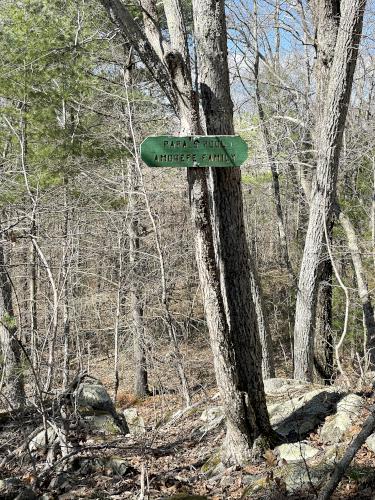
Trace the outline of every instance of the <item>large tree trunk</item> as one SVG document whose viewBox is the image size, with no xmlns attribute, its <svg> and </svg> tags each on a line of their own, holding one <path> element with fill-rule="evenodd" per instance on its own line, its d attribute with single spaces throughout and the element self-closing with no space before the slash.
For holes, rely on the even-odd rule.
<svg viewBox="0 0 375 500">
<path fill-rule="evenodd" d="M 319 268 L 324 236 L 324 229 L 331 216 L 336 189 L 339 159 L 342 143 L 342 138 L 351 92 L 353 77 L 362 27 L 363 16 L 366 0 L 347 0 L 343 2 L 340 25 L 330 77 L 322 126 L 318 144 L 318 156 L 316 180 L 314 184 L 311 197 L 309 221 L 299 279 L 296 309 L 294 337 L 294 376 L 298 379 L 312 380 L 313 372 L 314 342 L 314 328 L 316 312 L 316 301 L 319 278 Z"/>
<path fill-rule="evenodd" d="M 130 277 L 130 290 L 129 290 L 132 321 L 134 362 L 135 366 L 134 383 L 134 392 L 137 397 L 142 398 L 146 396 L 149 392 L 148 385 L 148 376 L 145 343 L 145 332 L 143 318 L 142 293 L 140 285 L 139 274 L 139 268 L 140 262 L 139 255 L 140 249 L 139 222 L 141 205 L 140 200 L 141 193 L 140 188 L 141 181 L 136 163 L 131 160 L 128 164 L 128 214 L 129 260 L 131 270 Z M 133 47 L 130 47 L 126 65 L 124 69 L 124 82 L 128 99 L 128 113 L 132 114 L 132 107 L 129 101 L 129 92 L 132 88 L 133 82 L 132 78 L 133 64 Z M 145 22 L 151 23 L 151 19 L 148 16 Z"/>
<path fill-rule="evenodd" d="M 317 84 L 317 93 L 315 113 L 315 128 L 314 135 L 315 149 L 319 151 L 319 133 L 321 124 L 324 118 L 324 107 L 331 69 L 334 57 L 338 29 L 340 21 L 340 0 L 315 0 L 312 4 L 313 13 L 316 29 L 316 44 L 317 56 L 314 71 Z M 333 270 L 331 261 L 328 256 L 322 260 L 319 272 L 319 281 L 317 299 L 315 330 L 315 346 L 314 365 L 318 376 L 327 384 L 331 383 L 333 376 L 333 349 L 332 326 L 332 284 Z M 327 233 L 331 242 L 334 222 L 334 218 L 327 223 Z"/>
<path fill-rule="evenodd" d="M 209 170 L 209 195 L 212 199 L 211 212 L 213 248 L 207 248 L 207 253 L 203 255 L 200 222 L 197 212 L 201 200 L 195 198 L 194 186 L 191 182 L 194 173 L 189 171 L 193 210 L 196 225 L 198 266 L 204 296 L 207 321 L 214 353 L 216 377 L 223 401 L 227 419 L 226 456 L 239 464 L 250 458 L 250 447 L 259 434 L 272 435 L 266 405 L 261 370 L 261 352 L 255 310 L 251 294 L 251 261 L 245 235 L 241 186 L 241 173 L 239 168 Z M 233 106 L 230 95 L 224 1 L 194 0 L 193 4 L 194 24 L 198 58 L 199 80 L 207 133 L 211 135 L 234 134 L 233 119 Z M 211 297 L 212 285 L 216 287 L 217 296 Z"/>
<path fill-rule="evenodd" d="M 254 307 L 251 295 L 250 284 L 251 279 L 250 260 L 244 228 L 240 168 L 207 169 L 193 168 L 188 170 L 191 208 L 195 231 L 196 254 L 206 316 L 214 358 L 215 372 L 227 419 L 226 458 L 237 463 L 243 463 L 251 457 L 251 449 L 255 439 L 261 434 L 274 438 L 267 411 L 261 371 L 261 352 Z M 233 134 L 233 109 L 229 89 L 224 2 L 204 0 L 193 4 L 195 33 L 198 55 L 200 87 L 208 134 Z M 188 53 L 180 4 L 178 0 L 168 1 L 165 6 L 172 47 L 165 52 L 165 43 L 160 47 L 160 37 L 153 28 L 148 40 L 155 54 L 164 53 L 161 64 L 168 69 L 171 85 L 175 90 L 175 98 L 181 123 L 181 133 L 191 135 L 202 134 L 202 128 L 199 121 L 197 98 L 193 90 L 187 57 Z M 155 60 L 137 47 L 145 43 L 140 30 L 128 26 L 127 16 L 118 12 L 127 8 L 117 0 L 101 0 L 112 16 L 131 40 L 141 58 L 148 58 L 146 66 L 154 64 Z"/>
<path fill-rule="evenodd" d="M 1 320 L 0 325 L 0 335 L 2 354 L 3 386 L 0 392 L 0 397 L 9 409 L 24 405 L 25 401 L 25 396 L 24 381 L 21 363 L 21 352 L 19 343 L 16 334 L 17 330 L 12 301 L 12 286 L 7 270 L 5 258 L 4 243 L 0 242 L 0 316 Z"/>
</svg>

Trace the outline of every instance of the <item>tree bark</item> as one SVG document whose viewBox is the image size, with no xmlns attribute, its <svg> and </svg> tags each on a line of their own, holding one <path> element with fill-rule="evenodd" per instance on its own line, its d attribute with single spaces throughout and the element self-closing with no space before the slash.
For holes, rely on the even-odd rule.
<svg viewBox="0 0 375 500">
<path fill-rule="evenodd" d="M 18 340 L 16 336 L 17 332 L 16 320 L 14 316 L 12 297 L 12 285 L 7 271 L 4 246 L 4 242 L 0 242 L 0 336 L 2 352 L 2 366 L 3 374 L 2 379 L 4 387 L 0 389 L 0 399 L 3 395 L 6 405 L 10 410 L 24 405 L 26 400 L 24 384 L 24 380 L 21 363 L 21 350 Z"/>
<path fill-rule="evenodd" d="M 69 283 L 70 255 L 70 245 L 69 238 L 70 224 L 70 211 L 68 205 L 68 182 L 66 178 L 64 181 L 64 215 L 63 238 L 63 278 L 64 282 L 63 287 L 63 357 L 63 389 L 67 388 L 69 381 L 70 357 L 70 291 Z"/>
<path fill-rule="evenodd" d="M 365 350 L 366 358 L 368 355 L 368 360 L 373 367 L 375 364 L 375 321 L 374 310 L 365 276 L 365 272 L 363 267 L 360 248 L 355 230 L 349 218 L 337 207 L 339 220 L 346 234 L 346 235 L 355 273 L 359 296 L 361 301 L 363 312 L 364 323 L 366 334 Z"/>
<path fill-rule="evenodd" d="M 261 353 L 255 309 L 251 294 L 251 261 L 245 235 L 241 186 L 241 173 L 239 168 L 221 169 L 212 168 L 208 171 L 212 232 L 213 248 L 206 247 L 206 253 L 202 252 L 203 237 L 209 243 L 198 222 L 207 222 L 206 229 L 211 224 L 197 215 L 197 210 L 203 200 L 195 197 L 194 185 L 190 182 L 192 202 L 196 228 L 198 263 L 202 288 L 205 298 L 206 317 L 213 349 L 216 376 L 227 418 L 226 457 L 237 463 L 242 463 L 251 457 L 250 447 L 260 434 L 273 437 L 267 411 L 261 371 Z M 223 0 L 193 0 L 194 26 L 198 58 L 199 80 L 207 133 L 211 135 L 221 135 L 234 134 L 233 117 L 233 105 L 231 100 L 227 56 L 227 42 L 224 4 Z"/>
<path fill-rule="evenodd" d="M 141 182 L 137 166 L 134 161 L 129 161 L 128 166 L 128 231 L 129 241 L 130 285 L 129 292 L 133 331 L 133 348 L 135 369 L 134 382 L 134 393 L 137 397 L 142 398 L 149 394 L 148 383 L 148 375 L 145 344 L 145 333 L 143 321 L 143 316 L 142 295 L 140 287 L 139 274 L 139 253 L 140 247 L 139 224 L 140 200 L 141 192 L 140 188 Z M 129 98 L 129 88 L 132 89 L 133 51 L 133 47 L 131 47 L 128 56 L 126 66 L 124 69 L 124 81 L 127 95 Z M 150 2 L 149 8 L 153 14 L 153 22 L 157 23 L 157 14 L 153 4 Z M 144 12 L 145 23 L 150 22 L 149 16 L 148 12 Z M 164 55 L 164 47 L 162 40 L 158 39 L 163 53 Z M 132 107 L 128 101 L 128 112 L 132 114 Z M 155 23 L 155 29 L 157 33 L 160 33 L 157 28 Z"/>
<path fill-rule="evenodd" d="M 139 183 L 137 180 L 137 171 L 136 167 L 133 163 L 129 163 L 128 170 L 129 203 L 128 208 L 129 226 L 128 224 L 129 244 L 129 259 L 131 270 L 130 302 L 131 306 L 133 325 L 133 340 L 135 369 L 134 392 L 137 397 L 145 397 L 148 393 L 148 375 L 146 362 L 145 345 L 143 318 L 143 308 L 141 302 L 141 292 L 139 288 L 139 280 L 137 280 L 137 272 L 139 265 L 139 223 L 138 218 L 139 206 L 137 209 L 139 193 Z"/>
<path fill-rule="evenodd" d="M 314 365 L 317 375 L 327 385 L 332 384 L 334 362 L 333 361 L 333 353 L 332 318 L 332 286 L 333 270 L 330 258 L 327 256 L 321 265 L 319 288 L 317 298 L 316 319 L 315 328 Z"/>
<path fill-rule="evenodd" d="M 240 168 L 213 169 L 191 168 L 188 172 L 189 189 L 192 217 L 195 229 L 196 254 L 206 316 L 214 358 L 215 373 L 227 419 L 225 458 L 236 463 L 243 463 L 251 458 L 253 441 L 261 434 L 273 440 L 275 435 L 269 422 L 261 373 L 261 352 L 254 306 L 251 295 L 251 266 L 244 228 Z M 229 91 L 226 30 L 223 0 L 205 0 L 193 3 L 194 21 L 198 60 L 200 87 L 206 124 L 207 134 L 233 134 L 233 107 Z M 181 126 L 181 134 L 195 135 L 203 133 L 199 119 L 197 98 L 192 88 L 192 82 L 188 64 L 183 57 L 188 53 L 182 20 L 176 18 L 182 10 L 177 7 L 170 32 L 171 48 L 164 57 L 174 89 Z M 128 28 L 126 23 L 119 23 L 129 38 L 133 30 Z M 133 46 L 138 50 L 139 39 L 132 37 Z M 137 51 L 141 58 L 148 56 L 143 52 Z M 105 6 L 114 2 L 102 1 Z"/>
<path fill-rule="evenodd" d="M 255 265 L 253 262 L 252 266 L 251 279 L 251 291 L 256 313 L 257 322 L 262 354 L 262 375 L 263 379 L 275 378 L 275 368 L 273 352 L 273 346 L 272 337 L 268 320 L 264 306 L 261 286 L 260 285 L 260 281 L 256 272 Z"/>
<path fill-rule="evenodd" d="M 316 313 L 316 300 L 319 276 L 319 268 L 324 236 L 324 227 L 330 219 L 332 212 L 336 189 L 339 159 L 342 143 L 342 138 L 351 92 L 353 77 L 361 34 L 363 17 L 366 0 L 348 0 L 343 3 L 341 17 L 334 58 L 331 70 L 323 121 L 318 146 L 318 153 L 317 172 L 311 196 L 310 215 L 300 273 L 297 297 L 294 336 L 294 375 L 296 379 L 312 380 L 313 374 L 314 340 L 314 328 Z"/>
<path fill-rule="evenodd" d="M 319 151 L 319 133 L 321 124 L 324 118 L 324 107 L 331 69 L 334 57 L 338 29 L 340 21 L 340 0 L 315 0 L 312 5 L 313 15 L 315 21 L 316 31 L 315 39 L 317 55 L 314 71 L 317 84 L 317 98 L 315 110 L 315 128 L 314 135 L 315 149 Z M 319 273 L 315 329 L 315 345 L 314 364 L 317 375 L 327 384 L 331 383 L 333 376 L 333 349 L 332 326 L 332 281 L 333 273 L 332 264 L 329 258 L 324 258 L 320 266 Z M 327 223 L 327 233 L 331 242 L 334 223 L 334 218 Z"/>
</svg>

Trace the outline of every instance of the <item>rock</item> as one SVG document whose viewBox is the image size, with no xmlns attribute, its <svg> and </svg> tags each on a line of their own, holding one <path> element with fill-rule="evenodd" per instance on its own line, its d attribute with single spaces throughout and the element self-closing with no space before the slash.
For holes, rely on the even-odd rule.
<svg viewBox="0 0 375 500">
<path fill-rule="evenodd" d="M 342 398 L 344 393 L 336 388 L 324 388 L 322 387 L 311 391 L 292 397 L 287 388 L 284 391 L 279 402 L 275 403 L 268 401 L 267 407 L 269 412 L 271 423 L 274 429 L 288 440 L 293 441 L 301 440 L 320 425 L 324 420 L 326 416 L 335 412 L 338 401 Z M 290 384 L 286 387 L 294 387 L 294 392 L 299 386 Z"/>
<path fill-rule="evenodd" d="M 49 426 L 47 429 L 47 435 L 48 447 L 46 441 L 46 433 L 44 429 L 37 434 L 34 438 L 30 440 L 29 449 L 31 452 L 35 452 L 39 450 L 43 450 L 51 446 L 55 440 L 57 436 L 57 432 L 54 428 Z"/>
<path fill-rule="evenodd" d="M 98 431 L 107 436 L 112 435 L 117 435 L 122 434 L 121 430 L 110 415 L 85 415 L 84 420 L 89 430 L 94 431 Z"/>
<path fill-rule="evenodd" d="M 264 389 L 266 394 L 280 394 L 284 395 L 289 390 L 295 391 L 296 390 L 302 391 L 310 387 L 311 389 L 312 384 L 308 382 L 293 379 L 279 378 L 273 378 L 269 379 L 264 379 Z"/>
<path fill-rule="evenodd" d="M 333 469 L 333 465 L 328 465 L 323 463 L 313 466 L 309 465 L 308 472 L 305 463 L 297 463 L 295 464 L 290 464 L 274 469 L 272 478 L 268 475 L 262 477 L 256 476 L 244 476 L 243 480 L 244 484 L 248 484 L 242 498 L 252 498 L 254 495 L 257 498 L 269 498 L 268 494 L 273 491 L 278 494 L 277 498 L 286 498 L 279 496 L 281 491 L 290 494 L 296 493 L 303 489 L 304 492 L 312 486 L 317 487 L 325 480 L 327 476 Z"/>
<path fill-rule="evenodd" d="M 217 407 L 212 407 L 204 410 L 201 415 L 200 419 L 204 422 L 207 423 L 200 428 L 200 432 L 208 432 L 219 426 L 225 419 L 223 407 L 221 406 L 215 406 Z"/>
<path fill-rule="evenodd" d="M 77 403 L 81 410 L 91 412 L 100 412 L 111 413 L 113 410 L 113 402 L 104 386 L 98 382 L 94 383 L 83 383 L 79 386 L 76 397 Z"/>
<path fill-rule="evenodd" d="M 145 424 L 143 418 L 139 414 L 136 408 L 128 408 L 123 411 L 124 416 L 128 425 L 130 434 L 133 435 L 144 435 L 146 431 L 145 428 Z"/>
<path fill-rule="evenodd" d="M 292 493 L 302 489 L 307 489 L 312 482 L 313 487 L 318 487 L 326 478 L 329 473 L 333 470 L 333 465 L 322 462 L 314 467 L 309 466 L 307 471 L 306 465 L 304 463 L 296 464 L 291 464 L 280 468 L 275 471 L 275 476 L 281 479 L 285 485 L 287 493 Z"/>
<path fill-rule="evenodd" d="M 366 442 L 365 442 L 367 446 L 371 451 L 375 453 L 375 433 L 373 433 L 367 438 Z"/>
<path fill-rule="evenodd" d="M 65 473 L 60 473 L 52 479 L 49 485 L 49 487 L 53 490 L 60 490 L 69 488 L 70 484 L 68 480 L 68 475 Z"/>
<path fill-rule="evenodd" d="M 111 415 L 115 423 L 124 435 L 128 434 L 129 430 L 126 421 L 122 415 L 117 414 L 113 402 L 104 386 L 99 381 L 95 381 L 95 383 L 90 383 L 84 382 L 79 385 L 75 395 L 77 404 L 81 413 L 85 415 L 100 415 L 107 414 Z"/>
<path fill-rule="evenodd" d="M 305 443 L 301 442 L 296 443 L 284 444 L 278 447 L 274 450 L 278 455 L 281 460 L 284 460 L 289 463 L 292 462 L 300 462 L 304 460 L 308 460 L 316 456 L 319 452 L 319 450 Z"/>
<path fill-rule="evenodd" d="M 320 431 L 320 439 L 326 444 L 336 443 L 340 442 L 360 413 L 365 403 L 363 398 L 354 394 L 350 394 L 341 399 L 341 400 L 337 405 L 337 411 L 335 415 L 330 418 L 325 422 Z"/>
<path fill-rule="evenodd" d="M 79 458 L 74 461 L 74 468 L 79 468 L 82 473 L 87 474 L 91 474 L 95 472 L 99 469 L 105 469 L 105 471 L 115 475 L 124 476 L 126 473 L 135 471 L 135 469 L 129 465 L 128 461 L 120 457 L 112 456 L 111 457 L 91 458 L 83 459 Z"/>
<path fill-rule="evenodd" d="M 326 446 L 324 449 L 324 461 L 328 464 L 336 464 L 343 456 L 347 448 L 347 444 L 345 443 L 337 443 L 335 444 Z"/>
<path fill-rule="evenodd" d="M 205 422 L 208 422 L 213 420 L 220 416 L 220 417 L 224 415 L 223 407 L 221 406 L 215 406 L 217 407 L 212 407 L 204 410 L 201 415 L 200 419 Z"/>
</svg>

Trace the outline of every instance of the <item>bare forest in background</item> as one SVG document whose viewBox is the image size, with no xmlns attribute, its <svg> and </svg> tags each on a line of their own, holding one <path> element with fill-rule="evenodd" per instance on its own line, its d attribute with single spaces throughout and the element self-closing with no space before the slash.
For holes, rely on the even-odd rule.
<svg viewBox="0 0 375 500">
<path fill-rule="evenodd" d="M 67 426 L 76 410 L 69 398 L 80 391 L 85 377 L 99 380 L 111 398 L 106 407 L 126 436 L 128 417 L 118 417 L 117 410 L 140 404 L 151 421 L 187 409 L 218 393 L 227 426 L 218 439 L 223 463 L 243 467 L 284 442 L 269 410 L 267 380 L 293 378 L 301 384 L 368 393 L 368 381 L 375 379 L 375 322 L 373 293 L 375 286 L 375 5 L 372 0 L 279 0 L 223 1 L 85 0 L 0 0 L 0 426 L 15 425 L 0 443 L 5 478 L 23 442 L 32 442 L 22 432 L 22 419 L 33 413 L 46 435 L 55 417 L 60 451 L 47 456 L 49 465 L 78 453 Z M 149 168 L 140 159 L 140 144 L 148 135 L 240 135 L 248 144 L 248 159 L 241 168 Z M 144 463 L 136 493 L 118 498 L 148 498 Z M 32 459 L 36 488 L 44 484 L 47 468 L 39 469 Z M 319 498 L 329 498 L 343 475 L 336 471 L 338 480 L 319 491 Z M 246 498 L 222 493 L 215 498 Z M 365 439 L 375 429 L 370 420 Z M 362 443 L 350 450 L 355 454 Z"/>
</svg>

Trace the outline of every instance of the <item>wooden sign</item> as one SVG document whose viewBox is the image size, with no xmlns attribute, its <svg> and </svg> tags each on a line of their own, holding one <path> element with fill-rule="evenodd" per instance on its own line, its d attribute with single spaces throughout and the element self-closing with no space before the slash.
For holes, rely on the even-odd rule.
<svg viewBox="0 0 375 500">
<path fill-rule="evenodd" d="M 248 147 L 245 141 L 239 136 L 190 136 L 184 137 L 162 136 L 150 136 L 143 141 L 140 148 L 142 160 L 150 167 L 175 167 L 179 168 L 188 167 L 238 167 L 247 159 Z"/>
</svg>

